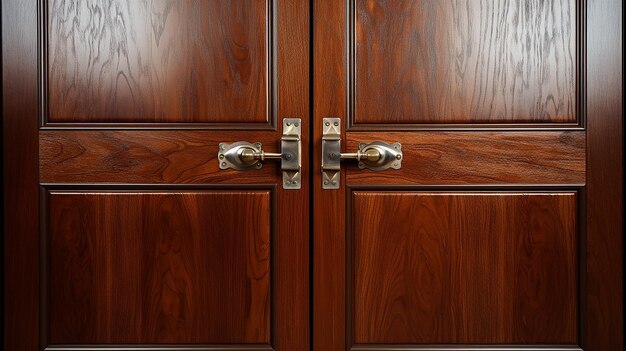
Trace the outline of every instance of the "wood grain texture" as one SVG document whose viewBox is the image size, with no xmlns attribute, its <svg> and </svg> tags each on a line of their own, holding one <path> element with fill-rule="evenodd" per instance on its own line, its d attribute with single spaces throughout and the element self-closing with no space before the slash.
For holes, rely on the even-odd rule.
<svg viewBox="0 0 626 351">
<path fill-rule="evenodd" d="M 35 0 L 2 0 L 0 4 L 1 8 L 1 63 L 2 97 L 0 101 L 2 112 L 0 131 L 2 135 L 2 194 L 3 198 L 2 239 L 0 246 L 2 250 L 3 305 L 2 310 L 3 324 L 1 349 L 8 351 L 39 350 L 39 314 L 40 310 L 39 295 L 39 231 L 38 200 L 39 192 L 37 178 L 38 149 L 37 142 L 38 122 L 37 19 L 37 8 Z"/>
<path fill-rule="evenodd" d="M 623 2 L 618 0 L 597 1 L 587 1 L 587 171 L 586 206 L 587 220 L 586 301 L 587 307 L 582 345 L 585 351 L 624 350 L 624 273 L 623 269 L 624 253 L 624 192 L 623 187 L 624 165 L 623 63 Z"/>
<path fill-rule="evenodd" d="M 220 170 L 217 158 L 218 146 L 220 142 L 233 142 L 241 140 L 252 142 L 262 142 L 265 151 L 276 151 L 278 139 L 275 132 L 253 132 L 165 131 L 40 131 L 40 182 L 45 183 L 236 183 L 277 183 L 278 173 L 275 163 L 269 162 L 261 169 L 244 172 L 232 170 Z"/>
<path fill-rule="evenodd" d="M 270 343 L 270 241 L 271 205 L 269 191 L 207 191 L 203 192 L 117 193 L 94 192 L 86 193 L 52 192 L 49 196 L 49 272 L 50 288 L 48 301 L 49 343 L 54 344 L 145 343 Z"/>
<path fill-rule="evenodd" d="M 355 93 L 354 123 L 450 123 L 454 124 L 471 123 L 569 122 L 576 122 L 576 0 L 534 0 L 530 1 L 488 0 L 437 0 L 411 1 L 356 0 L 354 89 Z"/>
<path fill-rule="evenodd" d="M 268 345 L 248 344 L 234 344 L 212 345 L 206 345 L 194 344 L 192 345 L 177 346 L 163 345 L 117 345 L 109 347 L 99 345 L 95 346 L 82 346 L 60 345 L 46 348 L 46 351 L 84 351 L 88 350 L 105 351 L 118 351 L 122 350 L 129 351 L 137 350 L 146 351 L 178 351 L 182 350 L 187 351 L 276 351 L 273 347 Z M 582 351 L 569 349 L 561 350 L 560 349 L 554 350 L 550 349 L 547 351 Z M 546 351 L 544 350 L 537 350 L 540 351 Z"/>
<path fill-rule="evenodd" d="M 347 349 L 345 327 L 347 307 L 345 301 L 345 216 L 345 187 L 332 191 L 322 190 L 321 148 L 323 117 L 346 117 L 346 37 L 345 29 L 347 24 L 346 20 L 347 0 L 313 0 L 313 88 L 314 94 L 313 105 L 313 149 L 314 161 L 312 165 L 311 177 L 313 182 L 313 212 L 315 216 L 313 222 L 313 313 L 313 351 L 343 351 Z M 345 186 L 345 172 L 342 172 L 340 183 Z M 345 128 L 342 128 L 342 137 L 345 141 Z"/>
<path fill-rule="evenodd" d="M 569 345 L 502 345 L 504 344 L 492 345 L 439 345 L 426 344 L 422 345 L 363 345 L 353 346 L 349 351 L 476 351 L 480 350 L 497 351 L 583 351 L 580 347 Z"/>
<path fill-rule="evenodd" d="M 576 344 L 578 319 L 577 256 L 577 193 L 431 193 L 409 192 L 371 192 L 359 191 L 352 194 L 353 207 L 351 239 L 354 243 L 354 343 L 407 344 L 417 343 L 518 344 Z"/>
<path fill-rule="evenodd" d="M 150 0 L 146 1 L 120 0 L 107 1 L 101 0 L 74 1 L 54 0 L 48 2 L 48 121 L 53 122 L 212 122 L 217 123 L 268 122 L 268 5 L 266 1 L 246 0 L 196 1 L 190 0 Z"/>
<path fill-rule="evenodd" d="M 273 277 L 277 287 L 273 295 L 274 299 L 275 317 L 272 321 L 273 328 L 279 331 L 272 340 L 272 346 L 279 351 L 308 351 L 311 345 L 310 334 L 310 305 L 310 224 L 311 208 L 309 187 L 311 174 L 309 150 L 311 117 L 310 116 L 310 59 L 309 55 L 311 35 L 309 22 L 310 16 L 310 0 L 276 0 L 277 37 L 278 111 L 281 117 L 301 117 L 302 147 L 301 190 L 286 190 L 279 184 L 278 189 L 277 211 L 279 215 L 275 240 L 277 254 L 274 261 L 276 269 Z M 276 136 L 275 143 L 279 140 L 281 136 Z M 281 129 L 283 124 L 279 123 Z"/>
<path fill-rule="evenodd" d="M 571 132 L 409 132 L 348 133 L 348 150 L 356 150 L 359 142 L 368 143 L 378 139 L 388 142 L 401 142 L 403 157 L 401 169 L 382 172 L 359 170 L 354 164 L 347 169 L 347 184 L 440 184 L 585 184 L 585 132 L 573 131 Z"/>
</svg>

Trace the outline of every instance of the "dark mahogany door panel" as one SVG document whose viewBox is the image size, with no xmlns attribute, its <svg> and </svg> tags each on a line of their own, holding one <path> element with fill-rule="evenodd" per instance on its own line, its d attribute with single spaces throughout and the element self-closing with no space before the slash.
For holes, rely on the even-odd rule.
<svg viewBox="0 0 626 351">
<path fill-rule="evenodd" d="M 353 264 L 352 270 L 353 338 L 356 344 L 382 344 L 393 343 L 416 344 L 576 344 L 578 340 L 578 275 L 577 194 L 572 192 L 544 193 L 468 193 L 390 192 L 355 191 L 352 195 L 352 229 L 348 239 L 352 242 Z"/>
<path fill-rule="evenodd" d="M 73 192 L 53 191 L 48 195 L 47 270 L 49 289 L 46 300 L 48 344 L 153 344 L 164 343 L 227 344 L 270 344 L 271 288 L 271 237 L 272 202 L 268 191 L 102 192 Z"/>
<path fill-rule="evenodd" d="M 313 351 L 413 351 L 524 350 L 615 351 L 623 349 L 622 217 L 623 123 L 621 34 L 621 0 L 314 0 L 314 161 L 313 332 Z M 371 145 L 391 144 L 394 150 L 377 161 Z M 337 150 L 342 153 L 340 168 L 333 164 Z"/>
<path fill-rule="evenodd" d="M 44 5 L 47 13 L 47 50 L 46 83 L 48 94 L 48 122 L 162 122 L 269 123 L 269 85 L 271 16 L 270 1 L 246 0 L 195 1 L 191 0 L 153 0 L 73 1 L 51 0 Z"/>
<path fill-rule="evenodd" d="M 504 0 L 485 1 L 427 0 L 418 1 L 406 0 L 392 1 L 356 0 L 354 4 L 354 120 L 356 124 L 379 123 L 469 123 L 576 122 L 577 52 L 577 0 L 520 1 L 514 2 Z"/>
<path fill-rule="evenodd" d="M 6 267 L 5 342 L 0 349 L 10 351 L 146 350 L 281 351 L 306 351 L 310 349 L 309 252 L 309 137 L 310 4 L 309 0 L 2 0 L 2 127 L 5 155 L 5 219 Z M 297 118 L 301 132 L 299 189 L 284 189 L 280 160 L 266 160 L 262 166 L 243 171 L 221 169 L 218 154 L 221 143 L 260 143 L 267 154 L 280 152 L 284 118 Z"/>
</svg>

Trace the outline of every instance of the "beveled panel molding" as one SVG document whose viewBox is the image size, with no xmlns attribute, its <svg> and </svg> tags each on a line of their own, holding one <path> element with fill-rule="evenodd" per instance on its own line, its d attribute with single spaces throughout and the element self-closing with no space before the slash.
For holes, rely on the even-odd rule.
<svg viewBox="0 0 626 351">
<path fill-rule="evenodd" d="M 488 2 L 439 0 L 415 1 L 383 1 L 347 0 L 348 22 L 348 131 L 496 129 L 500 130 L 584 129 L 584 48 L 585 44 L 584 7 L 582 0 L 550 1 L 512 3 L 501 0 Z"/>
<path fill-rule="evenodd" d="M 67 2 L 58 0 L 39 0 L 41 128 L 123 128 L 246 129 L 251 130 L 276 129 L 276 105 L 275 0 L 224 0 L 216 1 L 160 0 L 139 1 L 128 0 Z"/>
<path fill-rule="evenodd" d="M 584 244 L 579 233 L 580 194 L 575 190 L 495 190 L 473 191 L 460 189 L 453 190 L 352 190 L 348 196 L 349 225 L 347 246 L 349 318 L 347 339 L 353 343 L 352 350 L 461 350 L 490 345 L 495 350 L 518 350 L 513 345 L 526 345 L 531 349 L 576 350 L 579 342 L 578 327 L 580 322 L 579 287 L 580 264 L 585 261 L 580 249 Z M 434 342 L 441 345 L 419 345 Z"/>
<path fill-rule="evenodd" d="M 42 347 L 51 350 L 131 349 L 204 350 L 271 350 L 272 292 L 271 265 L 272 231 L 275 213 L 275 187 L 261 186 L 257 189 L 234 186 L 229 188 L 141 186 L 136 189 L 128 186 L 86 186 L 50 185 L 42 189 L 42 212 L 45 216 L 42 232 L 42 332 Z"/>
</svg>

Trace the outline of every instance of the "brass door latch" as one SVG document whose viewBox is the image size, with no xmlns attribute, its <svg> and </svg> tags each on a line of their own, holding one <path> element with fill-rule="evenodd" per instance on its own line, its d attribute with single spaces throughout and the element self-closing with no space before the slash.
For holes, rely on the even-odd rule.
<svg viewBox="0 0 626 351">
<path fill-rule="evenodd" d="M 341 160 L 357 160 L 359 169 L 367 169 L 375 171 L 382 171 L 391 168 L 400 170 L 403 156 L 400 143 L 389 144 L 381 141 L 375 141 L 368 144 L 359 144 L 357 152 L 353 153 L 341 153 L 341 120 L 338 118 L 323 118 L 322 153 L 322 189 L 338 189 L 340 186 L 340 164 Z"/>
<path fill-rule="evenodd" d="M 261 142 L 251 143 L 244 141 L 239 141 L 231 144 L 223 143 L 219 143 L 218 158 L 220 169 L 233 169 L 241 171 L 252 169 L 261 169 L 265 161 L 276 160 L 280 160 L 283 179 L 283 189 L 301 189 L 301 118 L 285 118 L 283 121 L 283 134 L 281 140 L 281 153 L 271 153 L 263 151 Z"/>
</svg>

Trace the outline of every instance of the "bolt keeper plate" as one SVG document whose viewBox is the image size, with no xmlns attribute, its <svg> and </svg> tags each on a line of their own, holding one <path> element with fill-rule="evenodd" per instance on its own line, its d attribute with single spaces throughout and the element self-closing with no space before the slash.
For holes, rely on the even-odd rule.
<svg viewBox="0 0 626 351">
<path fill-rule="evenodd" d="M 282 155 L 281 166 L 284 189 L 301 189 L 301 118 L 283 118 L 283 134 L 281 140 L 281 151 Z"/>
<path fill-rule="evenodd" d="M 321 166 L 322 170 L 322 189 L 340 189 L 340 172 L 341 134 L 341 122 L 340 118 L 323 118 L 322 151 L 322 162 Z"/>
</svg>

